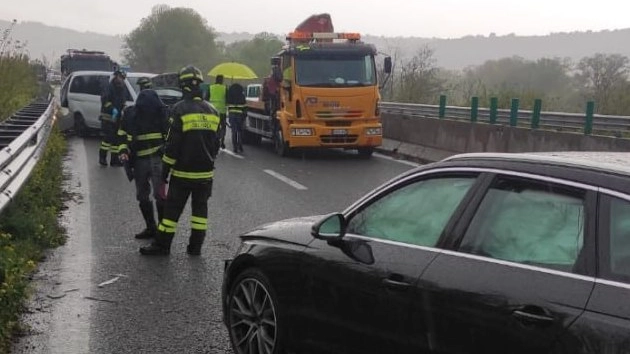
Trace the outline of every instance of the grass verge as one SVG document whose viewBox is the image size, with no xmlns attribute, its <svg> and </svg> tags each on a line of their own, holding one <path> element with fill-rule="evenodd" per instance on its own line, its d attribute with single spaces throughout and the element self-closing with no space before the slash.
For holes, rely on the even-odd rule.
<svg viewBox="0 0 630 354">
<path fill-rule="evenodd" d="M 11 203 L 0 215 L 0 353 L 7 353 L 10 348 L 10 340 L 14 332 L 19 329 L 19 316 L 28 294 L 30 276 L 43 256 L 43 251 L 49 248 L 59 246 L 65 242 L 65 234 L 58 218 L 64 204 L 63 179 L 63 167 L 62 160 L 66 151 L 66 142 L 55 125 L 51 134 L 44 154 L 33 171 L 29 179 Z"/>
</svg>

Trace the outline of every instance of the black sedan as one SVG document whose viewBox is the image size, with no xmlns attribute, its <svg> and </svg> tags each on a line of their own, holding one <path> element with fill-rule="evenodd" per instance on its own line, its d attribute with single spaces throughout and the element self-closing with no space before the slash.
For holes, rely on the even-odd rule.
<svg viewBox="0 0 630 354">
<path fill-rule="evenodd" d="M 224 318 L 235 353 L 630 353 L 630 153 L 549 153 L 545 154 L 474 154 L 460 155 L 412 170 L 375 189 L 341 213 L 287 220 L 265 225 L 241 236 L 242 243 L 234 258 L 226 262 L 223 289 Z"/>
</svg>

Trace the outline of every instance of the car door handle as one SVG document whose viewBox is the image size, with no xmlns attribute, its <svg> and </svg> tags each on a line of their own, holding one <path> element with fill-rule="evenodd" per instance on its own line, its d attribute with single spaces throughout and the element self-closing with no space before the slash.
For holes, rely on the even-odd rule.
<svg viewBox="0 0 630 354">
<path fill-rule="evenodd" d="M 543 310 L 537 311 L 542 313 L 533 313 L 525 309 L 519 309 L 512 312 L 513 317 L 523 322 L 529 323 L 529 324 L 533 323 L 544 324 L 549 324 L 555 320 L 554 318 L 548 315 L 544 314 Z"/>
<path fill-rule="evenodd" d="M 385 278 L 387 279 L 383 279 L 382 283 L 388 288 L 394 290 L 404 290 L 408 289 L 411 285 L 410 283 L 390 278 Z"/>
</svg>

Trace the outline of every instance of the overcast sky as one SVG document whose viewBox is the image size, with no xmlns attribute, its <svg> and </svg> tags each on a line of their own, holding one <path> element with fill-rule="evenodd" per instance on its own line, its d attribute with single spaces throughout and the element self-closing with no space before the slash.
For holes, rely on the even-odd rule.
<svg viewBox="0 0 630 354">
<path fill-rule="evenodd" d="M 257 33 L 265 31 L 284 35 L 311 14 L 330 12 L 336 31 L 354 31 L 373 35 L 454 38 L 469 35 L 487 35 L 493 32 L 499 35 L 514 33 L 518 35 L 543 35 L 553 32 L 560 32 L 630 28 L 630 1 L 626 0 L 437 0 L 323 0 L 309 1 L 287 0 L 166 0 L 160 1 L 134 0 L 1 0 L 0 20 L 32 21 L 79 30 L 110 34 L 126 34 L 138 26 L 140 19 L 149 15 L 152 7 L 157 4 L 167 4 L 173 7 L 191 7 L 207 19 L 209 25 L 219 32 L 242 32 Z"/>
</svg>

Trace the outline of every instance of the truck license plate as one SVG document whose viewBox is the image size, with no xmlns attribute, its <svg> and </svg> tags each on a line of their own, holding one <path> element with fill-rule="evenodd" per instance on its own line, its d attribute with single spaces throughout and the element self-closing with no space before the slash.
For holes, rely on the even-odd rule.
<svg viewBox="0 0 630 354">
<path fill-rule="evenodd" d="M 347 130 L 345 129 L 333 129 L 332 131 L 332 135 L 347 135 Z"/>
</svg>

